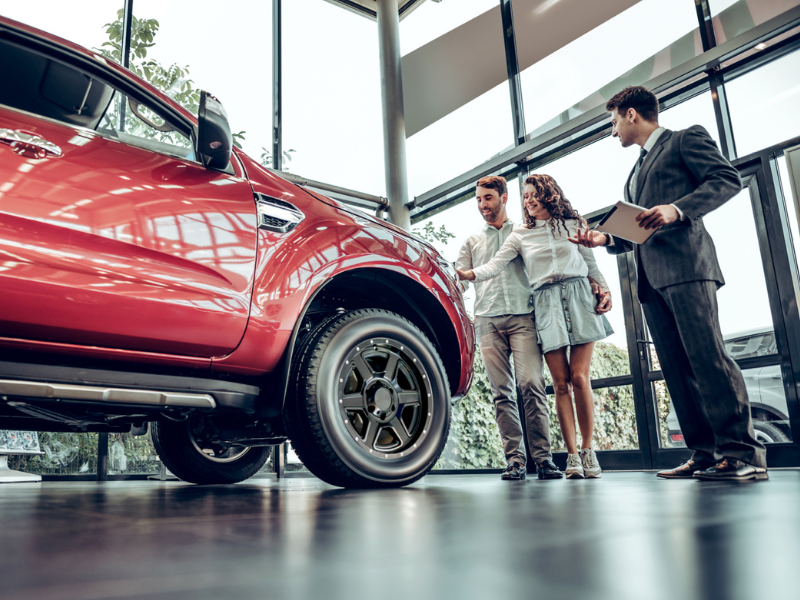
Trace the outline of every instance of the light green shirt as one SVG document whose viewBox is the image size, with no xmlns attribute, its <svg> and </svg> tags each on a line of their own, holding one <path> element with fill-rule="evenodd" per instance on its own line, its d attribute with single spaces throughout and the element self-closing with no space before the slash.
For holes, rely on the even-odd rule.
<svg viewBox="0 0 800 600">
<path fill-rule="evenodd" d="M 492 281 L 475 283 L 476 297 L 474 310 L 475 316 L 491 317 L 495 316 L 528 314 L 532 311 L 531 290 L 523 260 L 520 256 L 515 256 Z M 471 236 L 461 248 L 456 264 L 456 268 L 463 271 L 472 270 L 489 262 L 501 247 L 513 230 L 514 224 L 508 219 L 499 230 L 485 223 L 482 231 Z"/>
</svg>

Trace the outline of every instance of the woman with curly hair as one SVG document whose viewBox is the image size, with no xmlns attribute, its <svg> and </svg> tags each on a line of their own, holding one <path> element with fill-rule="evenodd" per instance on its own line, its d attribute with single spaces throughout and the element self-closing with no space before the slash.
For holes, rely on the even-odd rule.
<svg viewBox="0 0 800 600">
<path fill-rule="evenodd" d="M 518 255 L 522 255 L 533 292 L 534 315 L 538 340 L 552 377 L 556 396 L 556 412 L 568 452 L 566 478 L 599 478 L 602 472 L 592 445 L 594 418 L 594 403 L 589 374 L 594 343 L 611 335 L 613 331 L 604 313 L 611 309 L 611 297 L 605 280 L 590 249 L 569 242 L 579 228 L 586 228 L 586 222 L 571 205 L 554 179 L 547 175 L 533 174 L 526 179 L 523 200 L 526 224 L 515 228 L 491 261 L 470 271 L 458 271 L 460 279 L 483 281 L 498 275 L 509 261 Z M 576 413 L 581 435 L 581 448 L 578 452 L 575 419 Z"/>
</svg>

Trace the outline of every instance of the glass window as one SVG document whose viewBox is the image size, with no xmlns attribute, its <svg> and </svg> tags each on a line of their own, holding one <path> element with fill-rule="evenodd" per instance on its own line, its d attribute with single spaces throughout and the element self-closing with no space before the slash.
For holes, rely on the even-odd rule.
<svg viewBox="0 0 800 600">
<path fill-rule="evenodd" d="M 179 130 L 149 107 L 129 99 L 126 95 L 117 91 L 112 102 L 98 126 L 97 131 L 126 143 L 152 151 L 191 160 L 195 159 L 192 141 L 188 134 Z"/>
<path fill-rule="evenodd" d="M 374 22 L 322 0 L 283 3 L 283 98 L 284 150 L 292 152 L 289 169 L 310 178 L 377 195 L 385 194 L 380 73 L 377 27 Z M 270 66 L 264 64 L 264 75 L 269 80 Z"/>
<path fill-rule="evenodd" d="M 500 10 L 497 0 L 466 0 L 458 2 L 424 3 L 401 23 L 401 42 L 404 66 L 404 85 L 414 85 L 425 92 L 415 95 L 406 94 L 408 180 L 411 196 L 417 196 L 485 162 L 513 145 L 513 128 L 506 71 Z M 472 52 L 474 60 L 486 58 L 477 76 L 476 65 L 462 63 L 466 60 L 459 49 L 466 53 Z M 450 73 L 473 73 L 465 80 L 456 74 L 450 80 Z M 419 77 L 425 84 L 412 84 L 413 77 Z M 472 30 L 480 31 L 480 35 L 475 37 Z"/>
<path fill-rule="evenodd" d="M 479 348 L 476 348 L 473 384 L 467 396 L 453 406 L 450 431 L 445 449 L 436 465 L 435 469 L 458 469 L 503 468 L 506 462 L 500 435 L 496 422 L 493 396 Z"/>
<path fill-rule="evenodd" d="M 750 401 L 756 438 L 766 444 L 792 442 L 792 435 L 788 417 L 788 409 L 779 364 L 766 367 L 744 369 L 742 373 Z M 664 381 L 657 381 L 653 386 L 659 412 L 662 448 L 685 448 L 686 443 L 668 391 Z"/>
<path fill-rule="evenodd" d="M 503 83 L 434 123 L 408 139 L 407 144 L 407 154 L 409 189 L 411 197 L 417 196 L 434 188 L 487 161 L 513 145 L 513 130 L 508 83 Z"/>
<path fill-rule="evenodd" d="M 92 475 L 97 473 L 97 453 L 98 433 L 70 433 L 38 432 L 40 449 L 45 454 L 29 456 L 12 456 L 9 460 L 9 467 L 15 470 L 42 475 Z"/>
<path fill-rule="evenodd" d="M 717 44 L 720 44 L 735 37 L 799 4 L 798 0 L 709 0 Z"/>
<path fill-rule="evenodd" d="M 781 155 L 777 160 L 779 174 L 781 186 L 787 212 L 788 225 L 792 234 L 793 245 L 795 252 L 795 264 L 797 267 L 797 249 L 800 248 L 800 235 L 797 210 L 797 202 L 800 198 L 795 199 L 793 195 L 794 193 L 790 180 L 786 157 Z M 796 193 L 800 193 L 799 189 Z"/>
<path fill-rule="evenodd" d="M 20 2 L 16 0 L 0 0 L 0 15 L 24 23 L 83 46 L 90 49 L 99 47 L 108 40 L 105 25 L 114 21 L 118 10 L 123 8 L 125 0 L 83 0 L 80 4 L 80 9 L 76 11 L 76 4 L 59 0 L 39 0 L 35 2 Z"/>
<path fill-rule="evenodd" d="M 704 218 L 705 226 L 714 240 L 719 261 L 726 283 L 718 292 L 720 323 L 727 350 L 735 360 L 777 353 L 768 295 L 749 190 L 745 189 L 730 201 Z M 749 397 L 757 436 L 765 442 L 781 442 L 790 440 L 787 405 L 779 365 L 745 369 L 743 373 Z M 657 382 L 654 387 L 659 409 L 662 427 L 662 445 L 666 447 L 679 447 L 683 442 L 679 425 L 663 382 Z M 654 369 L 660 368 L 655 360 Z"/>
<path fill-rule="evenodd" d="M 594 417 L 594 438 L 591 445 L 596 451 L 607 450 L 624 450 L 635 449 L 639 448 L 635 416 L 635 411 L 632 385 L 593 389 L 595 410 Z M 562 436 L 555 410 L 555 395 L 549 395 L 550 423 L 551 444 L 553 452 L 567 452 Z M 581 443 L 580 430 L 576 421 L 576 427 L 579 448 Z M 549 372 L 545 376 L 550 385 Z M 627 362 L 627 352 L 623 357 Z M 596 374 L 592 372 L 593 379 Z"/>
<path fill-rule="evenodd" d="M 150 435 L 134 436 L 128 433 L 109 433 L 108 464 L 108 474 L 113 475 L 130 475 L 155 474 L 159 472 L 161 463 L 153 445 Z"/>
<path fill-rule="evenodd" d="M 659 121 L 661 125 L 674 131 L 684 129 L 694 125 L 702 125 L 713 139 L 719 144 L 719 133 L 713 103 L 710 92 L 705 92 L 681 103 L 659 114 Z"/>
<path fill-rule="evenodd" d="M 310 473 L 304 465 L 292 447 L 291 442 L 288 441 L 280 446 L 274 446 L 269 458 L 262 468 L 260 469 L 259 473 L 264 474 L 276 472 L 274 460 L 275 456 L 274 449 L 282 447 L 284 456 L 283 455 L 284 473 Z"/>
<path fill-rule="evenodd" d="M 638 85 L 702 53 L 694 3 L 669 0 L 643 0 L 522 71 L 521 78 L 525 109 L 526 127 L 533 137 L 606 102 L 613 95 L 628 85 Z M 521 55 L 527 39 L 538 44 L 536 21 L 539 16 L 536 11 L 522 10 L 529 2 L 517 0 L 515 4 L 515 19 L 516 35 Z"/>
<path fill-rule="evenodd" d="M 271 150 L 272 130 L 272 35 L 271 3 L 254 0 L 242 0 L 225 4 L 224 10 L 211 10 L 211 4 L 183 0 L 135 0 L 134 15 L 144 29 L 153 34 L 152 47 L 143 48 L 144 57 L 132 56 L 133 70 L 196 114 L 199 101 L 199 90 L 206 90 L 218 98 L 225 108 L 236 142 L 257 161 L 265 151 Z M 284 12 L 295 3 L 284 3 Z"/>
<path fill-rule="evenodd" d="M 736 146 L 738 155 L 743 156 L 791 138 L 800 135 L 800 86 L 797 81 L 797 74 L 800 70 L 800 52 L 796 51 L 726 84 Z"/>
</svg>

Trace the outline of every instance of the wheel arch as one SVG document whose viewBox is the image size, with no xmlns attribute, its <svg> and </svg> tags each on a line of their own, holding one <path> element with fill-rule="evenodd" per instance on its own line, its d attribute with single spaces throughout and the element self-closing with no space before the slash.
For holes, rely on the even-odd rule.
<svg viewBox="0 0 800 600">
<path fill-rule="evenodd" d="M 304 337 L 319 321 L 341 309 L 380 308 L 392 311 L 406 318 L 426 334 L 440 355 L 448 377 L 451 395 L 455 395 L 458 389 L 462 370 L 461 357 L 462 353 L 455 327 L 448 312 L 434 294 L 419 282 L 407 276 L 387 269 L 375 268 L 360 268 L 337 273 L 315 289 L 309 297 L 296 323 L 282 360 L 278 375 L 280 379 L 274 382 L 279 391 L 280 405 L 273 404 L 269 414 L 278 414 L 277 408 L 282 412 L 288 388 L 291 365 L 297 349 L 302 346 Z M 369 289 L 370 294 L 364 294 L 363 289 Z"/>
<path fill-rule="evenodd" d="M 756 420 L 771 421 L 788 421 L 789 417 L 785 414 L 773 406 L 757 402 L 751 402 L 751 410 L 752 418 Z"/>
</svg>

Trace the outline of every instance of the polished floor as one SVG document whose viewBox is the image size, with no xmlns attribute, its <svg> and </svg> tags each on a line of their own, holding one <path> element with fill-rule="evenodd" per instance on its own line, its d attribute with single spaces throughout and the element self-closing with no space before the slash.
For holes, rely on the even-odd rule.
<svg viewBox="0 0 800 600">
<path fill-rule="evenodd" d="M 256 480 L 232 486 L 202 487 L 173 482 L 145 482 L 6 484 L 0 486 L 0 598 L 45 600 L 159 598 L 198 599 L 301 599 L 348 600 L 509 598 L 646 600 L 673 599 L 773 599 L 798 598 L 800 562 L 800 470 L 772 471 L 769 482 L 731 484 L 657 480 L 652 473 L 606 473 L 602 480 L 501 482 L 496 475 L 431 476 L 406 489 L 383 491 L 349 491 L 332 488 L 314 479 Z"/>
</svg>

